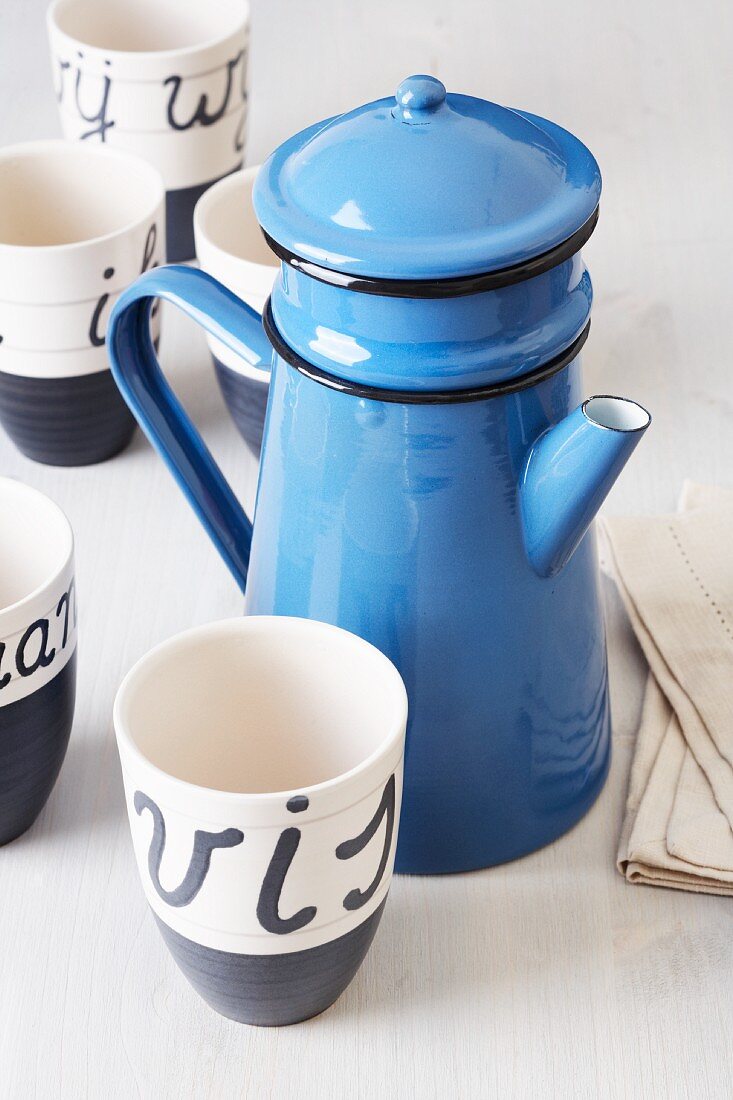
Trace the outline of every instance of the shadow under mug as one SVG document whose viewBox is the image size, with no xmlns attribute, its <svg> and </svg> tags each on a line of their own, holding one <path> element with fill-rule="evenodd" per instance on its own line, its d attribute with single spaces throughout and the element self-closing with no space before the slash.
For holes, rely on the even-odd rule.
<svg viewBox="0 0 733 1100">
<path fill-rule="evenodd" d="M 45 804 L 57 778 L 66 753 L 74 713 L 77 617 L 73 564 L 73 535 L 68 521 L 59 507 L 43 494 L 23 483 L 0 477 L 0 705 L 0 845 L 12 841 L 31 826 Z"/>
<path fill-rule="evenodd" d="M 279 260 L 269 248 L 256 218 L 252 201 L 252 190 L 260 165 L 233 174 L 213 186 L 199 199 L 194 212 L 194 229 L 197 255 L 202 268 L 261 314 L 280 268 Z M 207 336 L 208 342 L 221 392 L 230 414 L 242 437 L 254 455 L 259 459 L 271 371 L 247 363 L 214 337 Z"/>
<path fill-rule="evenodd" d="M 337 999 L 358 971 L 377 929 L 391 880 L 399 816 L 407 703 L 404 685 L 393 664 L 371 644 L 339 628 L 309 620 L 254 616 L 217 622 L 190 630 L 161 644 L 138 662 L 122 683 L 115 702 L 114 717 L 134 849 L 146 897 L 173 958 L 196 991 L 218 1012 L 240 1022 L 270 1026 L 294 1023 L 321 1013 Z"/>
<path fill-rule="evenodd" d="M 103 144 L 143 158 L 159 172 L 166 186 L 167 261 L 188 260 L 194 258 L 193 211 L 197 199 L 214 182 L 242 166 L 247 112 L 246 86 L 249 13 L 247 0 L 56 0 L 49 8 L 47 20 L 55 89 L 64 136 L 69 140 Z"/>
<path fill-rule="evenodd" d="M 111 376 L 105 348 L 107 318 L 118 295 L 141 273 L 162 261 L 164 232 L 163 185 L 156 171 L 142 161 L 112 150 L 57 141 L 39 141 L 0 149 L 0 422 L 19 450 L 35 461 L 62 466 L 88 465 L 114 456 L 129 443 L 136 425 Z M 153 317 L 153 336 L 158 337 L 158 317 Z"/>
</svg>

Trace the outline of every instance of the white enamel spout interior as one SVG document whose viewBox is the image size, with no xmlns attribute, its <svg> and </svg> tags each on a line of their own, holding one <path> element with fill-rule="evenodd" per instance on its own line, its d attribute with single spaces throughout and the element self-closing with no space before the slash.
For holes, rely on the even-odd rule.
<svg viewBox="0 0 733 1100">
<path fill-rule="evenodd" d="M 602 428 L 624 432 L 636 432 L 647 428 L 651 421 L 651 417 L 647 410 L 631 399 L 605 395 L 590 397 L 583 405 L 584 414 L 590 422 Z"/>
</svg>

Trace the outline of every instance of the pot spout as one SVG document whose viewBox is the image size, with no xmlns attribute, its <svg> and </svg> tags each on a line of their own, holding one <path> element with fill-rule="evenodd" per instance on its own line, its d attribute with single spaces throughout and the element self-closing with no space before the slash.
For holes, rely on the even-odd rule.
<svg viewBox="0 0 733 1100">
<path fill-rule="evenodd" d="M 519 491 L 524 539 L 527 557 L 536 573 L 544 578 L 556 575 L 568 561 L 580 542 L 616 479 L 651 422 L 651 416 L 642 406 L 628 399 L 604 395 L 591 397 L 561 421 L 545 431 L 531 447 L 523 468 Z"/>
</svg>

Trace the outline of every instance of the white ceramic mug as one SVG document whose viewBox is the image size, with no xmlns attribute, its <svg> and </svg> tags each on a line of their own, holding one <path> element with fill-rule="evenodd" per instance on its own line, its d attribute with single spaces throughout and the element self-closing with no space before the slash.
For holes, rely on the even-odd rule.
<svg viewBox="0 0 733 1100">
<path fill-rule="evenodd" d="M 38 461 L 56 465 L 84 465 L 112 457 L 128 443 L 136 427 L 109 371 L 105 346 L 106 323 L 114 300 L 140 273 L 162 261 L 164 229 L 164 190 L 158 172 L 137 158 L 109 149 L 57 141 L 30 142 L 0 149 L 0 421 L 21 452 Z M 158 318 L 152 320 L 157 337 Z"/>
<path fill-rule="evenodd" d="M 106 144 L 143 157 L 158 169 L 165 183 L 167 215 L 167 260 L 189 260 L 194 254 L 192 215 L 196 200 L 211 183 L 242 166 L 246 119 L 246 81 L 249 8 L 244 0 L 55 0 L 47 14 L 55 87 L 65 138 Z"/>
<path fill-rule="evenodd" d="M 194 227 L 196 251 L 201 267 L 261 314 L 279 270 L 279 261 L 265 241 L 252 205 L 252 191 L 259 166 L 254 166 L 230 176 L 214 185 L 199 199 L 194 212 Z M 249 364 L 213 337 L 207 338 L 221 391 L 230 413 L 241 435 L 255 455 L 259 457 L 271 371 Z"/>
<path fill-rule="evenodd" d="M 40 813 L 54 785 L 65 756 L 74 713 L 77 616 L 73 558 L 73 535 L 68 521 L 59 507 L 42 493 L 18 481 L 0 477 L 0 845 L 9 842 L 27 830 Z"/>
<path fill-rule="evenodd" d="M 163 643 L 139 661 L 122 683 L 113 710 L 135 852 L 147 900 L 176 963 L 203 998 L 222 1014 L 243 1022 L 267 1025 L 292 1023 L 322 1012 L 341 994 L 359 968 L 377 928 L 391 880 L 399 816 L 407 700 L 400 674 L 385 656 L 367 642 L 339 628 L 309 620 L 251 616 L 200 626 Z"/>
</svg>

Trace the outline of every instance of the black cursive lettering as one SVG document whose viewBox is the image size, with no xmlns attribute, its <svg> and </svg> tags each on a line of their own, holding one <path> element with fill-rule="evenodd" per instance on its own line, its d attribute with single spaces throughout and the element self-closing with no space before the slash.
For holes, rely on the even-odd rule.
<svg viewBox="0 0 733 1100">
<path fill-rule="evenodd" d="M 55 655 L 56 651 L 54 647 L 47 652 L 49 629 L 49 620 L 45 618 L 34 621 L 25 631 L 18 645 L 16 653 L 16 666 L 20 675 L 24 677 L 29 676 L 40 667 L 48 667 Z M 36 632 L 40 632 L 40 642 L 38 654 L 34 660 L 28 663 L 25 652 L 27 644 Z"/>
<path fill-rule="evenodd" d="M 187 872 L 179 886 L 170 891 L 164 889 L 160 882 L 159 873 L 166 842 L 166 829 L 164 817 L 157 804 L 139 789 L 134 795 L 134 806 L 138 816 L 147 808 L 153 819 L 153 833 L 148 854 L 148 869 L 153 886 L 161 899 L 173 907 L 182 907 L 190 904 L 200 891 L 208 873 L 213 851 L 218 848 L 230 848 L 243 843 L 244 835 L 239 829 L 230 828 L 217 833 L 195 830 L 193 848 Z"/>
<path fill-rule="evenodd" d="M 337 858 L 343 860 L 351 859 L 364 849 L 374 836 L 385 814 L 387 819 L 385 836 L 382 853 L 376 874 L 370 885 L 363 891 L 356 889 L 351 890 L 344 899 L 343 905 L 346 910 L 355 910 L 366 904 L 375 893 L 384 873 L 391 845 L 394 826 L 395 808 L 395 778 L 393 774 L 386 785 L 378 807 L 374 815 L 361 834 L 354 838 L 343 842 L 335 849 Z"/>
<path fill-rule="evenodd" d="M 247 112 L 245 109 L 234 133 L 234 151 L 237 153 L 242 153 L 245 146 L 245 129 L 247 118 Z M 240 91 L 242 104 L 246 106 L 247 98 L 247 92 L 245 83 L 246 77 L 246 66 L 243 60 L 240 72 Z"/>
<path fill-rule="evenodd" d="M 63 607 L 64 611 L 64 616 L 63 633 L 61 645 L 61 649 L 65 648 L 67 642 L 70 612 L 70 608 L 72 605 L 72 595 L 73 597 L 73 627 L 76 628 L 77 622 L 77 609 L 75 591 L 75 581 L 72 579 L 69 589 L 62 595 L 57 605 L 55 616 L 59 617 Z"/>
<path fill-rule="evenodd" d="M 102 143 L 106 141 L 106 132 L 115 125 L 114 121 L 108 120 L 107 115 L 110 91 L 112 82 L 109 76 L 105 74 L 102 79 L 102 94 L 96 113 L 86 113 L 81 103 L 82 84 L 84 76 L 81 67 L 77 65 L 75 81 L 75 102 L 78 115 L 84 122 L 97 123 L 93 128 L 80 135 L 80 141 L 92 137 L 99 136 Z M 83 59 L 83 54 L 79 52 L 79 57 Z M 106 65 L 110 65 L 109 61 L 105 61 Z"/>
<path fill-rule="evenodd" d="M 283 884 L 300 842 L 301 832 L 298 828 L 292 827 L 284 830 L 279 838 L 262 884 L 257 907 L 257 916 L 260 924 L 266 931 L 280 935 L 296 931 L 304 927 L 314 919 L 317 909 L 313 906 L 304 907 L 289 918 L 281 918 L 279 914 L 279 905 Z"/>
<path fill-rule="evenodd" d="M 144 246 L 142 263 L 140 271 L 141 274 L 148 270 L 151 266 L 158 266 L 152 263 L 157 240 L 157 224 L 152 222 L 147 234 Z"/>
<path fill-rule="evenodd" d="M 179 92 L 185 79 L 179 75 L 172 75 L 163 81 L 164 86 L 170 85 L 171 89 L 167 109 L 167 117 L 169 125 L 173 130 L 180 131 L 188 130 L 196 124 L 206 127 L 213 125 L 221 119 L 227 111 L 233 87 L 233 74 L 236 67 L 243 58 L 245 51 L 240 51 L 237 55 L 226 63 L 226 81 L 224 93 L 219 107 L 215 110 L 209 112 L 209 98 L 207 93 L 202 93 L 199 98 L 197 106 L 189 119 L 180 122 L 175 116 L 175 108 Z"/>
<path fill-rule="evenodd" d="M 106 336 L 99 333 L 99 325 L 102 314 L 108 302 L 110 295 L 104 292 L 100 297 L 95 306 L 91 319 L 88 336 L 91 346 L 98 347 L 105 345 Z M 104 270 L 103 276 L 105 280 L 110 279 L 115 274 L 115 268 L 109 267 Z"/>
<path fill-rule="evenodd" d="M 152 223 L 148 232 L 144 246 L 141 270 L 141 274 L 150 269 L 158 266 L 157 262 L 153 262 L 153 258 L 157 241 L 157 223 Z M 151 310 L 151 317 L 155 317 L 159 311 L 160 301 L 156 300 Z"/>
<path fill-rule="evenodd" d="M 65 76 L 66 72 L 70 67 L 70 62 L 57 58 L 58 70 L 58 79 L 54 87 L 54 93 L 57 101 L 60 105 L 64 99 L 65 85 Z"/>
<path fill-rule="evenodd" d="M 0 690 L 7 686 L 11 679 L 11 672 L 7 672 L 0 676 Z M 4 642 L 0 642 L 0 666 L 2 665 L 2 661 L 5 653 L 6 646 Z"/>
</svg>

